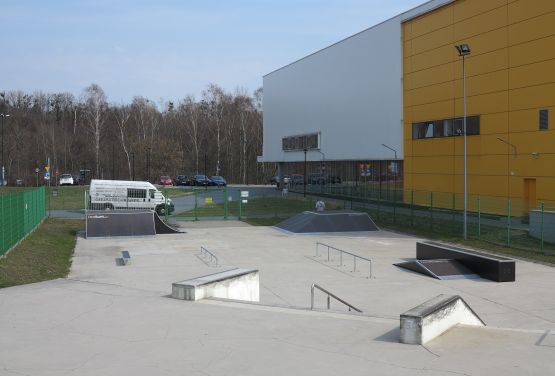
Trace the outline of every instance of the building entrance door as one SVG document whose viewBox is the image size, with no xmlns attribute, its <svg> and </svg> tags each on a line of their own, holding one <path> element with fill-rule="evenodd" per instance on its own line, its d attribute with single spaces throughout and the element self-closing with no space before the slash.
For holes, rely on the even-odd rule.
<svg viewBox="0 0 555 376">
<path fill-rule="evenodd" d="M 524 194 L 523 203 L 525 207 L 526 213 L 531 210 L 536 208 L 536 178 L 524 178 Z"/>
</svg>

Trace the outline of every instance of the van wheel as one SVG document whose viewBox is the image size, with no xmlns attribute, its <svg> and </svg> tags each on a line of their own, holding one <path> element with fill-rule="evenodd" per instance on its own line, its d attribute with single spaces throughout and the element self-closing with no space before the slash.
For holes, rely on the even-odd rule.
<svg viewBox="0 0 555 376">
<path fill-rule="evenodd" d="M 113 210 L 114 208 L 112 204 L 105 204 L 104 209 L 107 210 Z"/>
<path fill-rule="evenodd" d="M 163 206 L 161 206 L 156 209 L 157 214 L 161 216 L 164 215 L 165 210 Z"/>
</svg>

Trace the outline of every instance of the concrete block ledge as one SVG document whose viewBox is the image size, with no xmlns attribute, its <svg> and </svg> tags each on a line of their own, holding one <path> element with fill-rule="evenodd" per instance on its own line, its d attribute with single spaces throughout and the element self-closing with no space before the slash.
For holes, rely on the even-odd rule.
<svg viewBox="0 0 555 376">
<path fill-rule="evenodd" d="M 245 269 L 237 268 L 229 270 L 174 283 L 172 285 L 172 297 L 178 299 L 194 301 L 210 297 L 259 302 L 259 271 L 255 269 Z"/>
<path fill-rule="evenodd" d="M 459 324 L 475 326 L 485 326 L 485 324 L 481 319 L 470 307 L 463 298 L 457 295 L 449 295 L 441 294 L 400 315 L 400 342 L 408 344 L 424 344 L 442 334 L 454 326 Z"/>
</svg>

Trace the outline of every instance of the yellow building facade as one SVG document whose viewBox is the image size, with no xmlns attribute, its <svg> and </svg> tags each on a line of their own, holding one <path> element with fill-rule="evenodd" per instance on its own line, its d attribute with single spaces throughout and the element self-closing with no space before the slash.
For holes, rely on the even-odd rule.
<svg viewBox="0 0 555 376">
<path fill-rule="evenodd" d="M 402 23 L 403 49 L 404 190 L 419 192 L 440 192 L 457 195 L 457 207 L 461 206 L 460 196 L 464 188 L 464 170 L 462 126 L 463 106 L 463 62 L 454 45 L 469 44 L 472 53 L 465 58 L 467 97 L 467 151 L 469 210 L 475 207 L 475 197 L 504 200 L 511 199 L 515 212 L 525 213 L 542 202 L 555 203 L 555 73 L 555 0 L 458 0 Z"/>
</svg>

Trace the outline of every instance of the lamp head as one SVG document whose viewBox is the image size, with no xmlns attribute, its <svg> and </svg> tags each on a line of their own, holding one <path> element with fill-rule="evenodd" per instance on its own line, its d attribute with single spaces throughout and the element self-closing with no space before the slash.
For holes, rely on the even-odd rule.
<svg viewBox="0 0 555 376">
<path fill-rule="evenodd" d="M 471 50 L 468 44 L 462 44 L 460 45 L 456 45 L 455 47 L 457 50 L 459 54 L 459 56 L 463 56 L 468 55 L 471 53 Z"/>
</svg>

